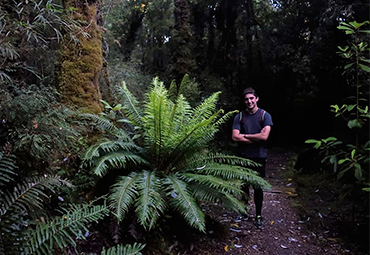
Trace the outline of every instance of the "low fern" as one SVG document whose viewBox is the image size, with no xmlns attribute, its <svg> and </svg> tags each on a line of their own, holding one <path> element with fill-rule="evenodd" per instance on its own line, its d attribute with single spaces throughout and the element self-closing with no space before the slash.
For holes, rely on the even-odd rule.
<svg viewBox="0 0 370 255">
<path fill-rule="evenodd" d="M 82 204 L 76 205 L 72 204 L 65 208 L 59 209 L 59 216 L 51 217 L 47 217 L 44 213 L 40 214 L 36 209 L 43 210 L 43 203 L 44 199 L 49 197 L 49 191 L 53 191 L 57 187 L 61 185 L 70 185 L 67 181 L 62 179 L 58 176 L 46 176 L 29 178 L 11 188 L 9 184 L 15 174 L 14 169 L 16 168 L 14 156 L 7 156 L 0 152 L 0 185 L 2 188 L 0 194 L 0 254 L 55 254 L 56 250 L 64 250 L 67 246 L 72 247 L 77 247 L 76 239 L 85 239 L 84 233 L 88 232 L 88 227 L 90 223 L 98 221 L 104 218 L 110 211 L 105 203 L 102 205 Z M 119 246 L 107 250 L 105 254 L 140 254 L 139 251 L 145 246 L 138 244 L 131 246 Z"/>
<path fill-rule="evenodd" d="M 103 248 L 101 255 L 142 255 L 142 253 L 140 251 L 146 246 L 142 244 L 136 244 L 136 243 L 133 245 L 128 245 L 124 246 L 122 245 L 118 245 L 114 247 L 107 249 Z"/>
<path fill-rule="evenodd" d="M 69 244 L 75 247 L 76 245 L 75 237 L 85 239 L 84 233 L 88 232 L 87 225 L 92 222 L 100 220 L 110 212 L 105 205 L 99 206 L 95 205 L 95 206 L 83 204 L 79 205 L 71 205 L 70 208 L 63 210 L 63 215 L 54 218 L 47 222 L 43 223 L 42 222 L 37 224 L 34 230 L 27 233 L 27 238 L 31 254 L 54 254 L 55 249 L 63 249 Z"/>
</svg>

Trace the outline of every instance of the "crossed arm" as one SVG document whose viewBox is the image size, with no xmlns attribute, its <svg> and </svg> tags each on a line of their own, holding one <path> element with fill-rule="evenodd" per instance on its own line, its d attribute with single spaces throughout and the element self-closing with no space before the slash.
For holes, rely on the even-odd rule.
<svg viewBox="0 0 370 255">
<path fill-rule="evenodd" d="M 235 129 L 233 129 L 232 134 L 232 139 L 237 142 L 243 142 L 249 144 L 260 141 L 266 141 L 268 138 L 271 130 L 271 126 L 265 126 L 261 131 L 260 133 L 252 134 L 241 134 L 239 130 Z"/>
</svg>

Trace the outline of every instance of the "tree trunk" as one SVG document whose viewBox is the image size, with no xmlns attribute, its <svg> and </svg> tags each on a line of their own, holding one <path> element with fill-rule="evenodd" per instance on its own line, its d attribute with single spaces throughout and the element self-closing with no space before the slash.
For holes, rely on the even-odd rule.
<svg viewBox="0 0 370 255">
<path fill-rule="evenodd" d="M 103 63 L 102 48 L 102 19 L 100 11 L 101 0 L 65 0 L 64 3 L 66 10 L 74 10 L 72 13 L 74 20 L 84 22 L 79 29 L 79 31 L 73 31 L 78 40 L 74 40 L 71 36 L 66 35 L 62 44 L 60 54 L 60 70 L 58 75 L 59 85 L 59 90 L 61 94 L 61 101 L 65 104 L 71 106 L 75 106 L 79 108 L 87 108 L 87 112 L 101 112 L 102 108 L 100 103 L 101 95 L 99 87 L 99 79 Z"/>
<path fill-rule="evenodd" d="M 174 47 L 173 57 L 174 59 L 173 77 L 180 83 L 182 78 L 185 74 L 190 74 L 195 67 L 195 63 L 194 58 L 192 55 L 193 49 L 192 34 L 190 24 L 190 5 L 188 0 L 174 0 L 174 6 L 175 30 L 175 34 L 174 39 L 176 47 Z"/>
</svg>

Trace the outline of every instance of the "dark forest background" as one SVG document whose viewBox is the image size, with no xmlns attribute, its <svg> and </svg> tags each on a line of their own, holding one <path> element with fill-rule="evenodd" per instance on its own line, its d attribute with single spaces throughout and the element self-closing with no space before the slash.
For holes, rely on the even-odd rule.
<svg viewBox="0 0 370 255">
<path fill-rule="evenodd" d="M 187 89 L 182 90 L 191 105 L 195 106 L 214 93 L 222 91 L 217 105 L 226 112 L 243 109 L 242 92 L 247 87 L 254 87 L 260 98 L 258 106 L 271 113 L 274 124 L 268 143 L 272 147 L 304 146 L 307 139 L 320 139 L 310 142 L 318 148 L 337 146 L 333 140 L 318 141 L 327 137 L 335 137 L 347 144 L 354 140 L 356 146 L 334 152 L 331 162 L 336 164 L 341 155 L 349 165 L 351 176 L 343 182 L 357 200 L 351 210 L 367 210 L 369 185 L 368 177 L 369 117 L 369 33 L 359 33 L 357 39 L 364 43 L 362 67 L 353 72 L 347 71 L 348 60 L 338 54 L 339 46 L 360 46 L 352 41 L 354 36 L 337 27 L 344 23 L 364 22 L 362 29 L 369 30 L 370 4 L 368 0 L 155 0 L 0 0 L 0 149 L 0 160 L 12 162 L 0 166 L 0 179 L 2 208 L 0 219 L 5 219 L 6 208 L 22 188 L 15 188 L 28 177 L 57 175 L 73 180 L 76 189 L 71 192 L 62 189 L 59 199 L 50 199 L 49 214 L 54 215 L 57 207 L 65 200 L 72 202 L 91 200 L 98 179 L 81 166 L 81 155 L 103 135 L 95 123 L 83 116 L 105 112 L 106 117 L 121 111 L 117 88 L 124 82 L 136 97 L 143 99 L 154 77 L 158 77 L 168 88 L 175 83 L 179 91 L 182 81 Z M 233 149 L 230 120 L 219 129 L 212 144 L 214 151 L 228 151 Z M 331 111 L 332 105 L 353 104 L 352 98 L 361 99 L 344 110 L 349 112 L 361 106 L 361 118 L 357 114 L 357 122 L 344 120 Z M 10 233 L 27 225 L 33 213 L 21 214 L 29 207 L 21 205 L 22 213 L 16 213 L 20 222 L 1 227 Z M 31 203 L 35 197 L 30 197 L 26 202 Z M 24 185 L 35 183 L 27 180 Z M 11 238 L 9 243 L 16 244 Z"/>
<path fill-rule="evenodd" d="M 330 105 L 340 102 L 355 92 L 354 88 L 348 84 L 348 77 L 342 75 L 345 62 L 336 54 L 337 46 L 346 45 L 348 37 L 337 28 L 341 21 L 355 21 L 362 22 L 369 19 L 369 3 L 365 1 L 178 1 L 129 1 L 117 6 L 114 1 L 107 3 L 103 11 L 108 14 L 105 19 L 106 35 L 106 42 L 109 47 L 108 62 L 122 67 L 124 71 L 116 73 L 119 69 L 111 70 L 113 84 L 117 84 L 120 79 L 126 79 L 132 87 L 146 84 L 128 77 L 133 77 L 132 70 L 135 70 L 135 75 L 144 74 L 150 77 L 157 76 L 168 85 L 174 78 L 179 84 L 184 74 L 189 74 L 194 84 L 193 97 L 195 101 L 215 91 L 222 91 L 220 103 L 224 110 L 242 109 L 241 93 L 248 86 L 254 87 L 260 95 L 259 106 L 270 112 L 273 116 L 274 126 L 270 142 L 282 145 L 290 143 L 299 144 L 310 138 L 341 134 L 337 120 L 330 111 Z M 225 136 L 230 139 L 226 131 Z"/>
<path fill-rule="evenodd" d="M 254 87 L 260 96 L 259 106 L 272 114 L 275 125 L 270 139 L 271 143 L 282 144 L 292 143 L 300 144 L 309 138 L 321 138 L 325 136 L 343 134 L 338 121 L 330 111 L 330 105 L 340 103 L 349 96 L 355 95 L 355 87 L 351 85 L 349 75 L 343 75 L 345 60 L 336 54 L 339 46 L 347 45 L 349 39 L 343 31 L 336 29 L 342 21 L 352 21 L 363 22 L 369 19 L 369 4 L 367 0 L 343 1 L 250 1 L 183 0 L 173 1 L 120 1 L 116 0 L 60 1 L 1 1 L 1 34 L 2 46 L 1 83 L 2 143 L 10 140 L 8 135 L 16 115 L 21 115 L 11 105 L 34 90 L 42 90 L 57 101 L 70 107 L 86 107 L 95 112 L 101 111 L 102 106 L 99 101 L 101 97 L 108 102 L 113 102 L 114 86 L 119 86 L 123 80 L 140 95 L 145 90 L 153 77 L 157 76 L 168 85 L 174 80 L 179 84 L 184 75 L 188 74 L 192 82 L 187 89 L 193 104 L 215 91 L 222 91 L 220 107 L 226 110 L 242 109 L 241 92 L 248 86 Z M 29 111 L 21 124 L 32 121 Z M 365 88 L 363 97 L 368 98 L 368 88 Z M 229 139 L 225 126 L 225 139 Z"/>
</svg>

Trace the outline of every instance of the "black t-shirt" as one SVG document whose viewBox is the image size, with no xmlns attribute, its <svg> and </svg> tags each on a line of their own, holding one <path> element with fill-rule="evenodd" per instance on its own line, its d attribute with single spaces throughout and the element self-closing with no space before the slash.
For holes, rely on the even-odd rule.
<svg viewBox="0 0 370 255">
<path fill-rule="evenodd" d="M 259 108 L 254 114 L 250 114 L 245 110 L 241 118 L 242 111 L 234 117 L 232 129 L 237 129 L 243 134 L 254 134 L 259 133 L 266 126 L 272 126 L 273 124 L 271 116 L 268 112 L 263 111 Z M 240 143 L 238 145 L 238 150 L 239 156 L 251 158 L 266 158 L 267 152 L 265 145 L 265 141 L 250 144 Z"/>
</svg>

